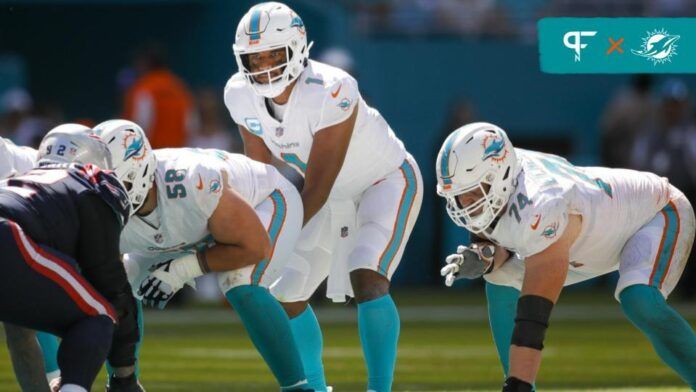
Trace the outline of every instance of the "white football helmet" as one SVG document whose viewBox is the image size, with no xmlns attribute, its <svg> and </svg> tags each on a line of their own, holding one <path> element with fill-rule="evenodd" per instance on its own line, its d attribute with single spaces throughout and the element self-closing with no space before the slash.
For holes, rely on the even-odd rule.
<svg viewBox="0 0 696 392">
<path fill-rule="evenodd" d="M 71 163 L 92 164 L 104 169 L 110 169 L 111 165 L 111 155 L 106 145 L 99 137 L 95 135 L 93 130 L 80 124 L 67 123 L 58 126 L 49 131 L 44 137 L 41 142 L 37 152 L 37 162 L 39 166 L 49 163 Z"/>
<path fill-rule="evenodd" d="M 454 223 L 476 234 L 484 231 L 491 225 L 506 205 L 516 186 L 516 178 L 520 170 L 515 151 L 505 132 L 497 126 L 489 123 L 480 122 L 464 125 L 448 136 L 438 155 L 436 163 L 437 179 L 437 194 L 447 199 L 447 211 Z M 479 189 L 484 196 L 467 206 L 461 206 L 457 199 L 458 196 Z"/>
<path fill-rule="evenodd" d="M 125 186 L 132 204 L 132 213 L 136 212 L 143 204 L 154 182 L 156 166 L 156 160 L 149 142 L 142 128 L 135 123 L 127 120 L 118 119 L 103 122 L 94 127 L 95 133 L 101 137 L 110 150 L 112 158 L 112 169 Z"/>
<path fill-rule="evenodd" d="M 249 84 L 258 95 L 268 98 L 274 98 L 281 94 L 289 84 L 293 82 L 302 72 L 306 66 L 312 44 L 307 45 L 307 40 L 305 28 L 303 21 L 294 11 L 284 4 L 277 2 L 265 2 L 252 7 L 243 17 L 237 27 L 233 49 L 239 70 L 243 73 Z M 248 54 L 269 51 L 277 49 L 285 49 L 286 55 L 286 62 L 269 69 L 253 72 L 250 68 Z M 263 83 L 256 81 L 255 77 L 264 74 L 268 75 L 267 82 Z M 271 75 L 274 70 L 283 70 L 280 75 L 272 79 Z"/>
</svg>

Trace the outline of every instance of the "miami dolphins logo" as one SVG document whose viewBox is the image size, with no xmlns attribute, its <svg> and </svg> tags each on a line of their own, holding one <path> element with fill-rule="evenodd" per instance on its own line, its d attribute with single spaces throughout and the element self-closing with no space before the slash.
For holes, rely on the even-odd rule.
<svg viewBox="0 0 696 392">
<path fill-rule="evenodd" d="M 337 106 L 344 111 L 346 111 L 350 108 L 352 104 L 352 100 L 351 100 L 347 98 L 343 98 L 339 103 Z"/>
<path fill-rule="evenodd" d="M 305 34 L 305 26 L 302 20 L 299 16 L 295 15 L 292 16 L 290 27 L 294 27 L 298 28 L 298 29 L 301 34 Z"/>
<path fill-rule="evenodd" d="M 216 179 L 211 181 L 209 188 L 210 193 L 218 193 L 222 188 L 219 180 Z"/>
<path fill-rule="evenodd" d="M 644 57 L 653 62 L 653 65 L 661 64 L 667 62 L 671 62 L 671 58 L 677 54 L 677 47 L 676 42 L 680 39 L 680 35 L 670 35 L 666 30 L 663 29 L 659 30 L 655 30 L 651 32 L 647 32 L 647 36 L 643 40 L 640 50 L 631 50 L 632 53 L 638 56 Z"/>
<path fill-rule="evenodd" d="M 144 137 L 138 137 L 137 134 L 133 132 L 128 134 L 124 139 L 123 145 L 125 148 L 124 156 L 123 160 L 127 160 L 131 158 L 135 160 L 141 160 L 145 157 L 147 152 L 144 146 Z"/>
<path fill-rule="evenodd" d="M 508 154 L 508 151 L 505 144 L 503 137 L 497 134 L 488 134 L 483 140 L 484 153 L 483 160 L 491 159 L 496 162 L 500 162 L 504 161 Z"/>
<path fill-rule="evenodd" d="M 559 224 L 558 222 L 554 222 L 554 223 L 545 227 L 541 234 L 546 238 L 550 239 L 554 238 L 557 234 L 558 228 L 559 228 Z"/>
</svg>

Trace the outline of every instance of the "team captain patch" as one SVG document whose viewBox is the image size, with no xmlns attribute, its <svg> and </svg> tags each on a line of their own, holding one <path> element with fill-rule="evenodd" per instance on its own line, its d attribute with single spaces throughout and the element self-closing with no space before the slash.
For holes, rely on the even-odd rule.
<svg viewBox="0 0 696 392">
<path fill-rule="evenodd" d="M 245 122 L 247 129 L 251 132 L 256 135 L 262 135 L 263 133 L 261 122 L 256 118 L 245 118 Z"/>
</svg>

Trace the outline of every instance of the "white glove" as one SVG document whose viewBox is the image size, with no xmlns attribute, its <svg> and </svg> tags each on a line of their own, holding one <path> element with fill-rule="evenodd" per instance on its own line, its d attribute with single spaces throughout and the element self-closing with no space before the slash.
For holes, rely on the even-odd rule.
<svg viewBox="0 0 696 392">
<path fill-rule="evenodd" d="M 158 308 L 163 309 L 176 292 L 178 292 L 186 283 L 203 274 L 199 264 L 197 255 L 195 254 L 188 254 L 177 259 L 169 260 L 152 266 L 152 271 L 141 284 L 137 294 L 141 296 L 145 305 Z"/>
<path fill-rule="evenodd" d="M 456 280 L 464 278 L 469 279 L 476 279 L 489 272 L 493 266 L 493 259 L 495 248 L 493 245 L 487 245 L 479 246 L 475 244 L 470 247 L 461 245 L 457 247 L 457 253 L 447 256 L 446 260 L 446 264 L 441 270 L 441 276 L 445 276 L 445 285 L 450 288 Z"/>
</svg>

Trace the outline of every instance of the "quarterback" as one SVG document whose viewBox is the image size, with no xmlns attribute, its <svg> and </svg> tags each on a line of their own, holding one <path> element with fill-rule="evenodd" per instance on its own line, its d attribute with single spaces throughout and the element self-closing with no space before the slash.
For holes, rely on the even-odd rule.
<svg viewBox="0 0 696 392">
<path fill-rule="evenodd" d="M 422 197 L 422 181 L 418 166 L 378 111 L 368 106 L 361 97 L 356 80 L 343 70 L 309 59 L 309 47 L 304 22 L 294 11 L 282 3 L 268 2 L 251 7 L 238 24 L 233 48 L 239 70 L 229 79 L 224 92 L 225 103 L 234 121 L 239 125 L 244 143 L 246 155 L 259 162 L 270 163 L 273 157 L 284 161 L 305 178 L 301 194 L 304 211 L 304 226 L 292 256 L 271 289 L 272 294 L 281 301 L 291 319 L 291 324 L 311 387 L 316 390 L 326 390 L 322 361 L 322 336 L 315 314 L 307 302 L 321 282 L 328 277 L 327 296 L 340 303 L 353 296 L 357 302 L 359 331 L 368 374 L 367 390 L 383 392 L 391 390 L 400 324 L 398 312 L 389 292 L 390 281 L 398 265 L 420 209 Z"/>
<path fill-rule="evenodd" d="M 458 278 L 476 278 L 482 276 L 486 279 L 490 322 L 498 352 L 507 378 L 502 391 L 531 391 L 541 364 L 541 354 L 550 315 L 563 287 L 617 270 L 620 276 L 614 295 L 628 319 L 649 339 L 660 358 L 692 388 L 696 390 L 696 336 L 690 325 L 666 301 L 682 274 L 694 240 L 694 211 L 685 196 L 666 179 L 647 172 L 597 167 L 575 167 L 559 156 L 514 148 L 503 129 L 488 123 L 472 123 L 457 129 L 445 141 L 436 160 L 438 194 L 447 200 L 447 211 L 454 222 L 470 231 L 475 236 L 470 247 L 459 246 L 456 254 L 449 256 L 442 271 L 448 285 Z"/>
</svg>

